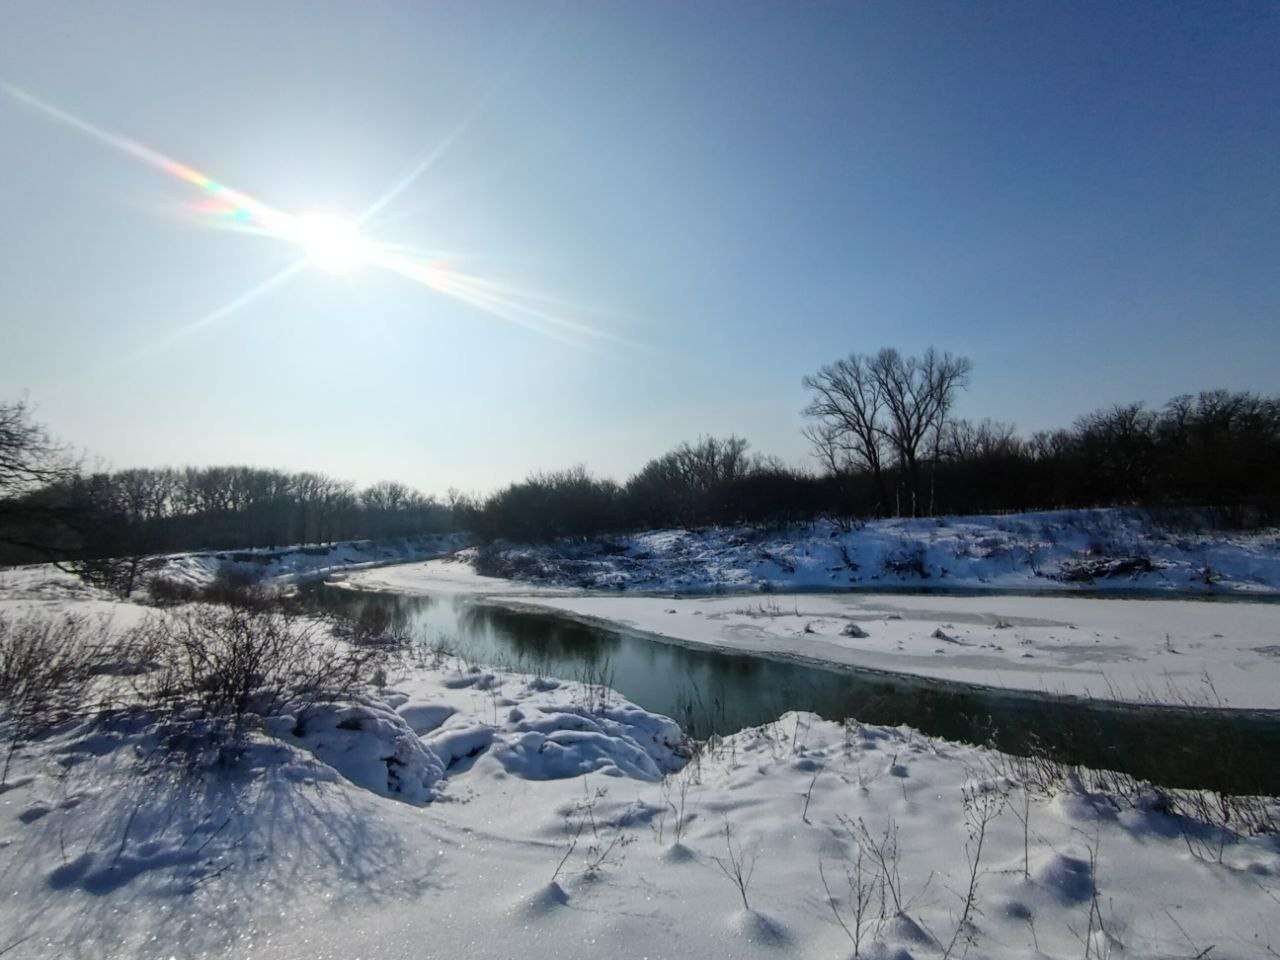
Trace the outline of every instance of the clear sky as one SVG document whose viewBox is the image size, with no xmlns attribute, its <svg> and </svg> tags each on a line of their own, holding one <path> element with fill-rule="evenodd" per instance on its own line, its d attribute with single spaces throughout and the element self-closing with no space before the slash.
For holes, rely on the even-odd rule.
<svg viewBox="0 0 1280 960">
<path fill-rule="evenodd" d="M 958 413 L 1012 420 L 1024 431 L 1062 424 L 1097 406 L 1215 387 L 1280 391 L 1280 3 L 1090 3 L 414 2 L 0 2 L 0 181 L 0 397 L 27 395 L 55 432 L 114 466 L 233 462 L 319 470 L 361 482 L 394 477 L 430 491 L 491 489 L 534 470 L 582 463 L 619 479 L 684 438 L 738 432 L 761 450 L 803 462 L 801 376 L 850 351 L 948 349 L 972 357 L 976 371 Z M 209 228 L 201 190 L 23 101 L 13 88 L 184 163 L 285 213 L 357 217 L 424 159 L 435 159 L 362 226 L 366 237 L 411 247 L 424 262 L 500 284 L 508 319 L 385 269 L 330 273 L 311 265 L 239 307 L 191 329 L 298 259 L 299 247 L 281 239 Z"/>
</svg>

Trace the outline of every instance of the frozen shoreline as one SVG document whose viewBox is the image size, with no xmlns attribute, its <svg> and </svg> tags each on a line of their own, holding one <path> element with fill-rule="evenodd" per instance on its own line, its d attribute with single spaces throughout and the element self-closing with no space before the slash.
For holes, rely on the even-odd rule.
<svg viewBox="0 0 1280 960">
<path fill-rule="evenodd" d="M 629 596 L 533 587 L 480 576 L 460 561 L 429 561 L 352 574 L 344 580 L 349 588 L 408 593 L 455 593 L 582 618 L 604 626 L 615 625 L 669 641 L 732 651 L 1050 696 L 1070 696 L 1144 704 L 1166 704 L 1251 710 L 1280 710 L 1280 617 L 1274 605 L 1186 599 L 1103 599 L 1068 596 L 777 593 L 730 596 Z"/>
</svg>

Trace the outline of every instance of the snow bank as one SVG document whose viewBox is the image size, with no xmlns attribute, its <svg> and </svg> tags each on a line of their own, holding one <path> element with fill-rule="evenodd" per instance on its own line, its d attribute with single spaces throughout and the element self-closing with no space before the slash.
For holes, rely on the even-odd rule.
<svg viewBox="0 0 1280 960">
<path fill-rule="evenodd" d="M 681 767 L 688 755 L 686 741 L 677 723 L 642 710 L 609 691 L 456 664 L 451 669 L 414 673 L 392 687 L 373 691 L 351 704 L 314 706 L 298 717 L 277 718 L 273 728 L 282 739 L 307 750 L 351 782 L 380 795 L 420 804 L 434 800 L 443 780 L 455 771 L 468 769 L 482 756 L 511 775 L 534 781 L 571 778 L 594 772 L 653 781 Z"/>
<path fill-rule="evenodd" d="M 455 551 L 466 543 L 463 535 L 450 534 L 376 541 L 369 540 L 345 541 L 329 544 L 306 544 L 275 548 L 256 548 L 241 550 L 192 552 L 166 555 L 157 559 L 158 563 L 153 575 L 181 584 L 200 587 L 210 584 L 220 575 L 232 574 L 252 582 L 268 582 L 286 584 L 320 580 L 343 572 L 437 557 Z"/>
<path fill-rule="evenodd" d="M 563 541 L 542 545 L 500 544 L 463 553 L 481 574 L 533 584 L 616 590 L 686 591 L 898 587 L 1119 591 L 1280 592 L 1280 531 L 1245 534 L 1196 533 L 1162 528 L 1140 511 L 1110 509 L 1013 515 L 880 520 L 849 530 L 825 521 L 779 529 L 749 527 L 657 531 L 585 542 Z"/>
<path fill-rule="evenodd" d="M 495 757 L 508 772 L 529 779 L 551 779 L 579 776 L 593 772 L 657 781 L 666 773 L 678 768 L 687 752 L 682 746 L 683 736 L 678 726 L 667 718 L 650 714 L 631 705 L 614 705 L 591 711 L 579 707 L 566 711 L 542 708 L 530 717 L 522 711 L 513 711 L 515 737 L 495 751 Z"/>
</svg>

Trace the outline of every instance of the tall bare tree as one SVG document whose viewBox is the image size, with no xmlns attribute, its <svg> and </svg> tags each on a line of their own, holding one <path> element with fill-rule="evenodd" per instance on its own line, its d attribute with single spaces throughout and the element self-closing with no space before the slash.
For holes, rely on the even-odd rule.
<svg viewBox="0 0 1280 960">
<path fill-rule="evenodd" d="M 888 414 L 886 433 L 905 475 L 911 515 L 919 516 L 922 508 L 921 469 L 922 454 L 932 449 L 935 455 L 957 390 L 967 386 L 972 364 L 967 358 L 958 357 L 929 348 L 921 357 L 903 357 L 896 349 L 881 349 L 870 365 L 871 375 L 879 385 Z"/>
<path fill-rule="evenodd" d="M 922 463 L 938 448 L 957 390 L 965 388 L 972 365 L 968 359 L 929 349 L 920 357 L 903 357 L 896 349 L 884 348 L 874 356 L 855 354 L 820 369 L 817 374 L 804 377 L 803 385 L 816 393 L 804 413 L 816 421 L 806 432 L 821 459 L 838 469 L 867 469 L 873 476 L 883 509 L 890 503 L 884 474 L 887 458 L 893 457 L 906 488 L 909 511 L 914 516 L 922 512 Z M 900 498 L 895 498 L 895 512 L 901 512 Z"/>
<path fill-rule="evenodd" d="M 889 499 L 884 473 L 886 437 L 883 427 L 884 394 L 879 381 L 872 373 L 873 358 L 856 353 L 821 368 L 817 373 L 804 378 L 803 385 L 816 394 L 803 413 L 816 421 L 804 431 L 813 444 L 817 454 L 836 475 L 862 469 L 871 471 L 882 511 L 888 509 Z"/>
</svg>

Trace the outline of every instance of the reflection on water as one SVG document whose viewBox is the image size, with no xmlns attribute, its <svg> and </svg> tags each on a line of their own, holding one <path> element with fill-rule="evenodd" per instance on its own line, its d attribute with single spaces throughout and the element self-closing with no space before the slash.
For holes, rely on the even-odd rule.
<svg viewBox="0 0 1280 960">
<path fill-rule="evenodd" d="M 353 615 L 372 608 L 388 613 L 395 628 L 422 645 L 440 644 L 471 661 L 544 676 L 596 682 L 607 675 L 609 686 L 645 709 L 670 716 L 695 737 L 729 733 L 771 721 L 787 710 L 808 710 L 835 721 L 850 718 L 873 724 L 907 724 L 931 735 L 973 743 L 990 743 L 1011 753 L 1027 752 L 1034 743 L 1063 761 L 1123 771 L 1170 786 L 1203 786 L 1235 792 L 1280 794 L 1280 767 L 1269 762 L 1280 748 L 1280 722 L 1268 717 L 1212 717 L 1044 699 L 902 677 L 695 648 L 572 620 L 556 613 L 509 608 L 459 595 L 412 596 L 362 592 L 317 585 L 303 590 L 306 603 L 316 609 Z"/>
</svg>

